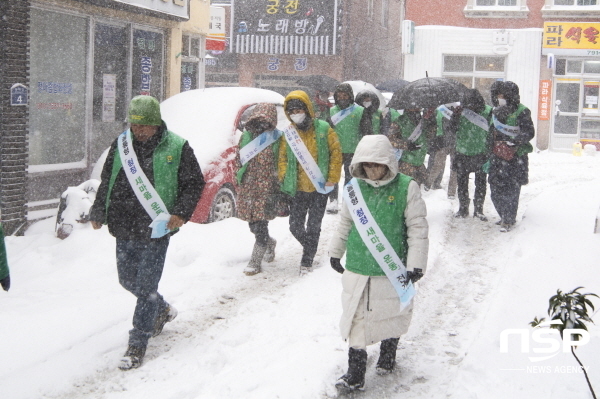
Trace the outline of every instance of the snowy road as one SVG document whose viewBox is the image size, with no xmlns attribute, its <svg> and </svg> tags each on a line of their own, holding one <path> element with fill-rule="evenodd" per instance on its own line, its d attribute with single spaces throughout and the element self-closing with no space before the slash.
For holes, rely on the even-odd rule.
<svg viewBox="0 0 600 399">
<path fill-rule="evenodd" d="M 105 229 L 98 232 L 83 228 L 63 242 L 44 232 L 53 227 L 41 224 L 25 237 L 10 237 L 15 287 L 3 299 L 0 316 L 12 326 L 21 326 L 19 334 L 0 323 L 0 343 L 4 361 L 0 360 L 0 383 L 10 399 L 217 398 L 330 398 L 338 396 L 333 383 L 347 368 L 347 345 L 339 338 L 341 276 L 330 269 L 326 252 L 329 238 L 336 227 L 337 215 L 326 215 L 314 273 L 300 279 L 297 271 L 302 249 L 288 231 L 287 219 L 278 219 L 269 225 L 278 242 L 276 260 L 255 277 L 244 276 L 242 271 L 249 258 L 253 239 L 245 223 L 234 219 L 208 225 L 187 225 L 172 240 L 160 289 L 165 298 L 179 309 L 178 319 L 166 325 L 162 335 L 151 340 L 142 368 L 123 373 L 115 367 L 125 348 L 134 298 L 118 285 L 114 263 L 114 242 Z M 491 220 L 486 223 L 472 218 L 455 220 L 452 216 L 458 201 L 449 201 L 442 189 L 423 193 L 428 207 L 431 240 L 428 271 L 420 286 L 410 331 L 401 340 L 397 356 L 398 370 L 384 377 L 374 374 L 379 345 L 369 347 L 366 392 L 346 396 L 365 398 L 531 398 L 531 392 L 509 393 L 507 380 L 537 386 L 530 376 L 504 374 L 495 366 L 498 336 L 492 325 L 527 327 L 520 318 L 543 314 L 553 290 L 541 284 L 534 302 L 526 298 L 521 312 L 513 306 L 514 318 L 501 317 L 503 304 L 516 301 L 506 293 L 518 282 L 512 294 L 521 294 L 534 276 L 530 261 L 545 251 L 550 258 L 563 256 L 565 249 L 554 242 L 526 238 L 541 231 L 565 228 L 569 222 L 552 206 L 542 210 L 538 198 L 572 195 L 571 202 L 586 195 L 600 197 L 599 158 L 578 159 L 559 154 L 542 154 L 532 157 L 532 182 L 523 188 L 519 217 L 527 216 L 512 232 L 503 235 L 494 224 L 497 219 L 488 195 L 484 210 Z M 597 274 L 573 277 L 567 286 L 588 285 L 590 291 L 600 291 Z M 581 350 L 585 359 L 600 355 L 600 346 L 595 344 Z M 596 213 L 598 203 L 580 205 L 581 214 Z M 551 387 L 544 398 L 564 397 L 560 387 Z M 584 257 L 577 274 L 589 273 L 589 259 Z M 588 247 L 599 243 L 598 235 L 590 235 Z M 556 269 L 554 261 L 545 260 L 545 267 Z M 549 224 L 547 214 L 556 215 L 556 223 Z M 581 376 L 570 376 L 579 389 Z M 531 203 L 536 203 L 534 215 L 528 218 Z M 598 257 L 600 250 L 593 250 L 590 258 Z M 598 330 L 590 329 L 594 338 L 600 336 Z M 600 382 L 598 370 L 591 380 Z M 558 281 L 549 281 L 548 286 L 557 287 Z"/>
</svg>

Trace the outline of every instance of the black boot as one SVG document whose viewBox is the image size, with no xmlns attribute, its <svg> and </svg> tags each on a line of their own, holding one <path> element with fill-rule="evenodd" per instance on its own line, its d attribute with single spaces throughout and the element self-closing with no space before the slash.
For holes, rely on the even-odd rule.
<svg viewBox="0 0 600 399">
<path fill-rule="evenodd" d="M 474 200 L 474 212 L 473 217 L 476 218 L 480 219 L 482 221 L 488 221 L 488 219 L 483 213 L 483 204 L 481 203 L 476 203 Z"/>
<path fill-rule="evenodd" d="M 467 202 L 460 201 L 459 208 L 459 210 L 455 213 L 454 217 L 457 218 L 464 218 L 468 217 L 469 213 L 469 204 L 468 200 Z"/>
<path fill-rule="evenodd" d="M 363 390 L 364 388 L 367 358 L 367 350 L 350 348 L 349 350 L 348 369 L 347 373 L 338 379 L 335 385 L 338 389 L 350 391 L 357 390 Z"/>
<path fill-rule="evenodd" d="M 145 345 L 144 347 L 133 346 L 129 345 L 124 355 L 121 359 L 120 364 L 118 368 L 124 371 L 140 367 L 143 361 L 145 355 L 146 349 Z"/>
<path fill-rule="evenodd" d="M 376 368 L 377 374 L 382 375 L 388 374 L 394 371 L 396 362 L 395 360 L 396 356 L 396 352 L 399 340 L 399 338 L 389 338 L 381 341 L 380 348 L 380 355 L 377 364 Z"/>
</svg>

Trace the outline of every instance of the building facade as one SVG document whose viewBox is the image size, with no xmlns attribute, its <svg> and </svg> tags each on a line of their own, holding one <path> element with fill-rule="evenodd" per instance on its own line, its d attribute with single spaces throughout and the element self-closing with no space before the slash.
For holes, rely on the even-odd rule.
<svg viewBox="0 0 600 399">
<path fill-rule="evenodd" d="M 263 1 L 215 0 L 212 4 L 226 7 L 228 24 L 227 47 L 224 52 L 210 52 L 206 62 L 206 86 L 249 86 L 266 88 L 285 94 L 299 87 L 296 82 L 299 78 L 316 75 L 326 75 L 339 81 L 362 80 L 373 84 L 390 79 L 399 78 L 402 72 L 401 39 L 401 23 L 404 12 L 404 2 L 396 0 L 308 0 L 293 1 L 274 0 Z"/>
<path fill-rule="evenodd" d="M 3 86 L 2 109 L 8 107 L 8 113 L 3 112 L 0 127 L 2 134 L 2 153 L 7 153 L 0 167 L 1 175 L 11 173 L 11 179 L 2 178 L 0 192 L 4 223 L 9 225 L 9 232 L 13 232 L 28 221 L 54 215 L 61 193 L 69 186 L 75 186 L 88 179 L 95 162 L 117 135 L 127 127 L 127 107 L 130 99 L 137 94 L 148 94 L 162 100 L 180 91 L 182 76 L 182 54 L 184 32 L 190 32 L 200 38 L 208 31 L 208 2 L 201 0 L 172 0 L 158 2 L 151 0 L 24 0 L 2 2 L 3 21 L 2 34 L 13 35 L 7 62 L 14 65 L 12 74 L 3 68 L 0 76 Z M 23 93 L 17 106 L 13 100 Z"/>
<path fill-rule="evenodd" d="M 425 7 L 417 0 L 408 0 L 406 4 L 406 19 L 416 22 L 414 54 L 405 54 L 404 77 L 408 80 L 424 77 L 424 70 L 428 70 L 430 76 L 447 76 L 479 89 L 489 102 L 489 87 L 494 80 L 512 80 L 520 86 L 521 102 L 531 109 L 536 125 L 536 144 L 539 149 L 570 150 L 575 142 L 594 142 L 600 139 L 600 115 L 597 108 L 600 52 L 598 37 L 600 8 L 596 0 L 466 0 L 432 1 Z M 434 11 L 444 9 L 443 13 Z"/>
</svg>

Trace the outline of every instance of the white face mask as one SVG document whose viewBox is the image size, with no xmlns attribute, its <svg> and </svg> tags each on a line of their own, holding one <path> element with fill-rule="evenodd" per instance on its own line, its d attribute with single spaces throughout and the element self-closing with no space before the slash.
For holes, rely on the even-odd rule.
<svg viewBox="0 0 600 399">
<path fill-rule="evenodd" d="M 498 102 L 499 106 L 505 106 L 507 103 L 506 99 L 504 99 L 498 98 Z"/>
<path fill-rule="evenodd" d="M 301 123 L 305 120 L 306 116 L 305 112 L 300 114 L 294 114 L 290 115 L 290 119 L 296 124 L 300 124 Z"/>
<path fill-rule="evenodd" d="M 372 104 L 372 102 L 370 101 L 367 101 L 363 102 L 363 107 L 365 108 L 369 108 Z"/>
</svg>

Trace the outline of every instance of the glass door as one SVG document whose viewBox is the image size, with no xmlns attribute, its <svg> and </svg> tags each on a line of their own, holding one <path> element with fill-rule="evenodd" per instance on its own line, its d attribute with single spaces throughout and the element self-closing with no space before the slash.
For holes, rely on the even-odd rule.
<svg viewBox="0 0 600 399">
<path fill-rule="evenodd" d="M 583 85 L 583 104 L 580 131 L 580 141 L 582 145 L 593 144 L 600 150 L 600 121 L 599 104 L 600 80 L 584 80 Z"/>
<path fill-rule="evenodd" d="M 127 27 L 96 23 L 94 31 L 93 92 L 93 121 L 91 147 L 91 162 L 95 162 L 99 156 L 127 126 L 127 120 L 126 115 L 128 103 L 128 61 L 129 37 Z"/>
<path fill-rule="evenodd" d="M 574 142 L 578 141 L 578 134 L 580 111 L 581 79 L 556 79 L 555 84 L 554 125 L 552 139 L 552 149 L 565 150 L 571 149 Z"/>
</svg>

